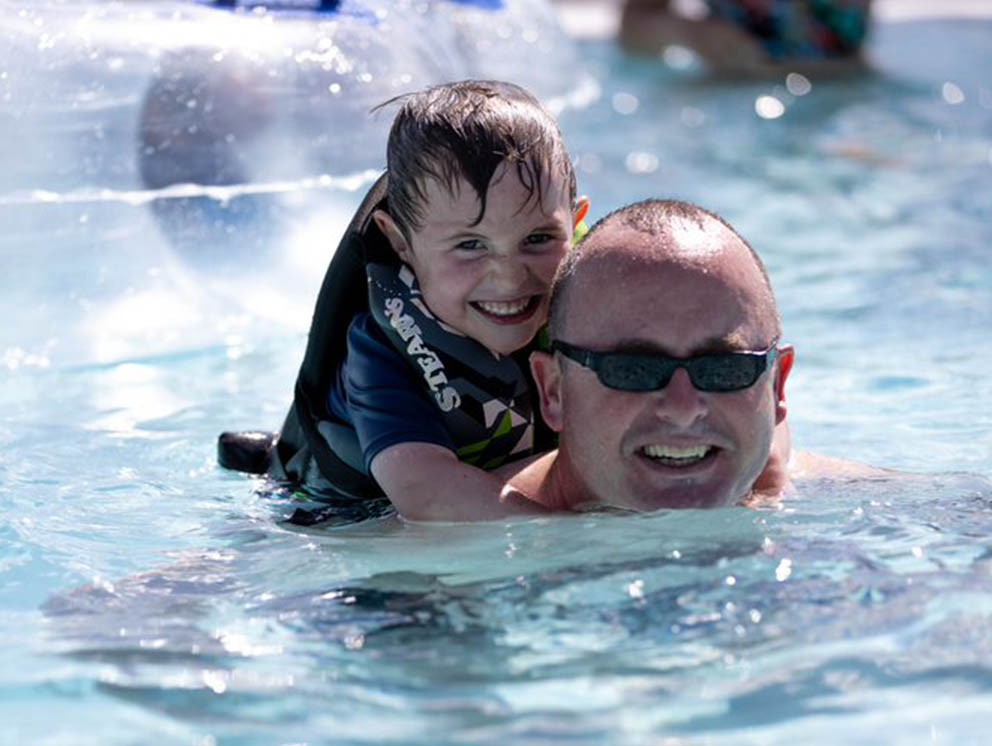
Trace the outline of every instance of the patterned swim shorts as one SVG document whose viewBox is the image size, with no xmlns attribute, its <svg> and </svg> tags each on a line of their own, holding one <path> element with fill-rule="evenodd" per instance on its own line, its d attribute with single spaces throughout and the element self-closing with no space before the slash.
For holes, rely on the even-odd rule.
<svg viewBox="0 0 992 746">
<path fill-rule="evenodd" d="M 791 58 L 821 59 L 847 56 L 857 52 L 867 34 L 870 0 L 706 0 L 712 17 L 723 19 L 741 27 L 762 44 L 770 58 L 777 60 Z"/>
</svg>

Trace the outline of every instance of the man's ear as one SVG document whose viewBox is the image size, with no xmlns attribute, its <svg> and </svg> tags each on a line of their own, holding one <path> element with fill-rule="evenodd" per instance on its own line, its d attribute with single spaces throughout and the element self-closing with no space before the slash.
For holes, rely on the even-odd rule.
<svg viewBox="0 0 992 746">
<path fill-rule="evenodd" d="M 405 236 L 395 221 L 390 214 L 381 209 L 377 209 L 373 212 L 372 216 L 381 232 L 385 235 L 391 246 L 399 258 L 404 261 L 408 261 L 411 250 Z"/>
<path fill-rule="evenodd" d="M 546 424 L 556 432 L 561 432 L 562 428 L 561 385 L 561 370 L 557 361 L 552 354 L 540 351 L 533 351 L 529 359 L 531 372 L 538 389 L 542 416 Z"/>
<path fill-rule="evenodd" d="M 785 390 L 786 381 L 795 361 L 795 348 L 791 345 L 786 345 L 779 348 L 775 377 L 776 415 L 776 423 L 782 423 L 786 418 L 787 412 Z"/>
</svg>

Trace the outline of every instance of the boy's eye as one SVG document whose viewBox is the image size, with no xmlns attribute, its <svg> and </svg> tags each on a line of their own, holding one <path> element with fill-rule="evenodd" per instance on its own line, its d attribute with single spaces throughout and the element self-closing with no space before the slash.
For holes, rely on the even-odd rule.
<svg viewBox="0 0 992 746">
<path fill-rule="evenodd" d="M 481 241 L 477 239 L 468 239 L 461 241 L 455 245 L 455 249 L 466 251 L 475 251 L 483 248 L 483 245 Z"/>
<path fill-rule="evenodd" d="M 529 245 L 537 245 L 545 243 L 552 240 L 552 236 L 547 233 L 534 233 L 527 236 L 525 243 Z"/>
</svg>

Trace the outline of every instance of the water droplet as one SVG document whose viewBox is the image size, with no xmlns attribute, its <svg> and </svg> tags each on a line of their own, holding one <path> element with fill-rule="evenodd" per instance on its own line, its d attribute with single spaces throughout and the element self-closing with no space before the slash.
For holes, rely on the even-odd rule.
<svg viewBox="0 0 992 746">
<path fill-rule="evenodd" d="M 790 576 L 792 571 L 792 563 L 791 559 L 782 559 L 776 569 L 775 572 L 776 579 L 780 582 L 787 580 Z"/>
<path fill-rule="evenodd" d="M 628 171 L 635 174 L 646 174 L 651 173 L 657 170 L 659 164 L 658 159 L 654 154 L 646 152 L 633 152 L 628 154 L 625 160 L 625 165 Z"/>
<path fill-rule="evenodd" d="M 662 55 L 662 58 L 665 64 L 674 69 L 686 69 L 692 66 L 695 60 L 695 54 L 688 48 L 675 45 L 672 45 L 665 48 Z"/>
<path fill-rule="evenodd" d="M 640 579 L 634 581 L 627 586 L 627 592 L 630 597 L 635 599 L 642 600 L 644 597 L 643 588 L 644 590 L 644 581 Z"/>
<path fill-rule="evenodd" d="M 951 82 L 945 82 L 942 87 L 942 95 L 944 99 L 948 104 L 955 105 L 962 104 L 965 100 L 965 95 L 961 88 Z"/>
<path fill-rule="evenodd" d="M 812 88 L 812 82 L 802 74 L 792 72 L 786 76 L 786 88 L 788 92 L 795 96 L 803 96 L 808 94 Z"/>
<path fill-rule="evenodd" d="M 623 92 L 618 92 L 612 96 L 612 106 L 617 113 L 624 115 L 630 115 L 637 111 L 639 104 L 637 97 L 629 93 Z"/>
<path fill-rule="evenodd" d="M 769 95 L 758 96 L 755 102 L 755 111 L 761 118 L 768 119 L 776 119 L 782 116 L 785 111 L 785 106 L 779 99 Z"/>
<path fill-rule="evenodd" d="M 227 684 L 224 673 L 220 671 L 209 670 L 202 673 L 203 683 L 216 694 L 220 694 L 227 690 Z"/>
</svg>

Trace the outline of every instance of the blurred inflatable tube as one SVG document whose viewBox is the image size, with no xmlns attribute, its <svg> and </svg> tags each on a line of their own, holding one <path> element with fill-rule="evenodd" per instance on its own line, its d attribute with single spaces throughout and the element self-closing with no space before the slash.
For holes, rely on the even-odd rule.
<svg viewBox="0 0 992 746">
<path fill-rule="evenodd" d="M 0 35 L 4 113 L 0 115 L 0 151 L 4 162 L 17 164 L 6 181 L 11 189 L 60 191 L 84 188 L 132 189 L 141 186 L 154 189 L 174 183 L 221 184 L 274 181 L 323 174 L 342 175 L 382 166 L 389 111 L 370 117 L 369 110 L 391 97 L 434 83 L 468 76 L 515 80 L 545 99 L 564 100 L 583 82 L 573 45 L 558 29 L 549 6 L 534 0 L 485 0 L 470 2 L 339 2 L 333 10 L 301 11 L 306 2 L 269 2 L 269 7 L 219 8 L 205 2 L 82 3 L 35 1 L 5 4 Z"/>
<path fill-rule="evenodd" d="M 510 79 L 529 88 L 556 110 L 595 98 L 595 86 L 581 72 L 574 45 L 560 32 L 550 6 L 538 0 L 387 1 L 371 0 L 252 2 L 233 0 L 189 2 L 89 2 L 32 0 L 6 4 L 0 23 L 0 58 L 6 61 L 1 75 L 0 159 L 11 167 L 1 183 L 0 201 L 117 199 L 148 203 L 168 242 L 187 258 L 265 257 L 292 218 L 323 209 L 328 193 L 345 183 L 358 190 L 365 183 L 362 174 L 383 168 L 391 110 L 370 114 L 374 107 L 398 95 L 438 82 L 468 77 Z"/>
</svg>

